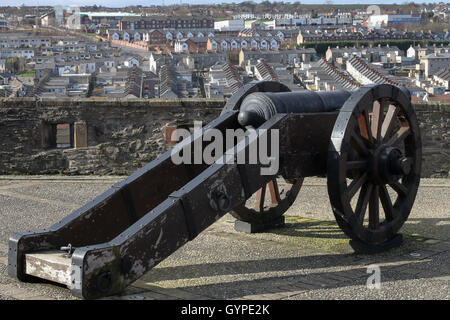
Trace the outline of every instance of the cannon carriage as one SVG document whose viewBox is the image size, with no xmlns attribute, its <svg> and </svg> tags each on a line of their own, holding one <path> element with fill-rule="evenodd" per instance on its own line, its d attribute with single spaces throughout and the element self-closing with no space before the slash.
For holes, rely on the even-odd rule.
<svg viewBox="0 0 450 320">
<path fill-rule="evenodd" d="M 90 299 L 118 293 L 229 211 L 237 220 L 235 226 L 238 231 L 256 232 L 284 224 L 283 214 L 290 208 L 299 192 L 305 177 L 326 175 L 330 202 L 337 224 L 350 239 L 355 250 L 380 251 L 401 243 L 401 238 L 398 233 L 411 211 L 420 182 L 421 144 L 419 128 L 408 90 L 388 84 L 366 86 L 354 91 L 312 92 L 308 91 L 292 92 L 284 85 L 274 82 L 259 82 L 246 85 L 228 100 L 220 116 L 194 134 L 178 143 L 174 148 L 186 152 L 201 151 L 208 147 L 208 139 L 203 139 L 212 128 L 224 134 L 231 129 L 256 133 L 236 142 L 231 147 L 224 145 L 224 152 L 215 154 L 214 162 L 173 163 L 173 148 L 54 225 L 44 230 L 16 233 L 9 240 L 8 273 L 22 281 L 30 281 L 41 278 L 67 285 L 75 295 Z M 247 160 L 253 151 L 252 146 L 263 141 L 269 144 L 278 143 L 277 171 L 262 175 L 264 165 L 260 160 L 253 163 L 237 161 L 241 155 Z M 67 252 L 61 253 L 61 246 Z"/>
</svg>

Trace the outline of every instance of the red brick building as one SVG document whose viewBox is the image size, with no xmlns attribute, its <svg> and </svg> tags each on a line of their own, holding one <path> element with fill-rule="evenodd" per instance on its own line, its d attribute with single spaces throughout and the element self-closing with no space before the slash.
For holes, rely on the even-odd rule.
<svg viewBox="0 0 450 320">
<path fill-rule="evenodd" d="M 122 30 L 147 29 L 161 29 L 168 28 L 177 29 L 214 28 L 214 19 L 211 17 L 189 16 L 168 17 L 164 16 L 147 16 L 143 17 L 127 17 L 122 19 L 119 24 L 119 29 Z"/>
<path fill-rule="evenodd" d="M 145 40 L 150 44 L 164 44 L 166 41 L 165 35 L 159 31 L 157 30 L 150 30 L 146 36 L 147 39 L 143 39 Z"/>
</svg>

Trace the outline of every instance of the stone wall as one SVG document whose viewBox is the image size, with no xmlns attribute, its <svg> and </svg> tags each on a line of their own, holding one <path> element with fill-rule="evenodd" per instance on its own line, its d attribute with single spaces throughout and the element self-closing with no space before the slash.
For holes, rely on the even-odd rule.
<svg viewBox="0 0 450 320">
<path fill-rule="evenodd" d="M 155 158 L 168 147 L 163 135 L 163 127 L 168 124 L 192 126 L 194 119 L 208 122 L 218 116 L 224 104 L 224 100 L 170 100 L 156 99 L 152 100 L 136 99 L 52 99 L 37 101 L 32 98 L 0 100 L 0 174 L 81 174 L 116 175 L 129 174 Z M 87 147 L 62 149 L 49 146 L 49 137 L 52 125 L 63 123 L 74 124 L 84 120 L 87 128 Z"/>
<path fill-rule="evenodd" d="M 426 104 L 414 104 L 421 131 L 422 139 L 423 156 L 422 165 L 422 176 L 427 177 L 450 177 L 450 103 L 435 103 L 431 102 Z"/>
<path fill-rule="evenodd" d="M 37 100 L 33 98 L 16 98 L 14 99 L 0 99 L 0 174 L 70 174 L 127 175 L 155 158 L 168 148 L 163 129 L 166 125 L 186 125 L 191 126 L 194 120 L 200 120 L 206 123 L 218 116 L 224 104 L 224 100 L 185 99 L 177 100 L 154 99 L 150 100 L 138 99 L 49 99 Z M 424 105 L 415 105 L 422 132 L 423 148 L 423 177 L 448 177 L 450 169 L 450 105 L 430 104 Z M 59 149 L 52 145 L 51 136 L 55 134 L 54 125 L 68 122 L 77 131 L 73 143 L 76 148 Z M 83 125 L 86 129 L 87 137 L 82 134 Z"/>
</svg>

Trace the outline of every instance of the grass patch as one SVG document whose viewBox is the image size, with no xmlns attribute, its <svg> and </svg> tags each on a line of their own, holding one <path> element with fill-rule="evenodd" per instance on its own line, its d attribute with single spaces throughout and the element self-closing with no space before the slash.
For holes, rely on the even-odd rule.
<svg viewBox="0 0 450 320">
<path fill-rule="evenodd" d="M 28 70 L 24 70 L 17 74 L 17 76 L 26 77 L 33 77 L 34 79 L 36 72 L 35 74 L 35 70 L 27 69 Z"/>
</svg>

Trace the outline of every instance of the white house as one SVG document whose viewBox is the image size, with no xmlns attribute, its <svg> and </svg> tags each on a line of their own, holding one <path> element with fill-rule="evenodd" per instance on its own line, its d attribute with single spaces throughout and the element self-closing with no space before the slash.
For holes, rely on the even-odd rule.
<svg viewBox="0 0 450 320">
<path fill-rule="evenodd" d="M 6 71 L 6 59 L 0 59 L 0 73 L 2 73 Z"/>
<path fill-rule="evenodd" d="M 263 49 L 267 50 L 268 48 L 268 42 L 264 39 L 260 41 L 260 48 Z"/>
<path fill-rule="evenodd" d="M 322 20 L 322 24 L 327 25 L 332 25 L 336 24 L 337 20 L 335 17 L 323 17 Z"/>
<path fill-rule="evenodd" d="M 231 49 L 234 50 L 238 49 L 239 47 L 239 45 L 237 41 L 236 40 L 232 40 L 230 44 L 231 45 Z"/>
<path fill-rule="evenodd" d="M 124 63 L 123 61 L 124 66 L 128 67 L 132 67 L 135 66 L 139 67 L 139 60 L 137 58 L 133 57 L 127 57 L 124 61 Z"/>
<path fill-rule="evenodd" d="M 278 31 L 276 35 L 276 37 L 277 37 L 282 41 L 283 41 L 285 36 L 283 32 L 279 31 Z"/>
<path fill-rule="evenodd" d="M 307 18 L 305 17 L 301 17 L 297 18 L 293 18 L 291 21 L 291 24 L 294 26 L 299 26 L 308 24 L 307 23 Z"/>
<path fill-rule="evenodd" d="M 235 20 L 228 20 L 218 21 L 214 22 L 214 28 L 215 30 L 224 31 L 239 31 L 245 28 L 245 21 L 242 19 L 237 19 Z"/>
<path fill-rule="evenodd" d="M 277 49 L 279 48 L 279 44 L 277 40 L 275 39 L 271 39 L 270 42 L 270 48 L 273 49 Z"/>
<path fill-rule="evenodd" d="M 221 49 L 224 50 L 229 50 L 230 46 L 228 42 L 226 40 L 222 40 L 221 45 Z"/>
<path fill-rule="evenodd" d="M 2 59 L 6 59 L 10 57 L 22 57 L 26 59 L 30 59 L 34 57 L 35 50 L 31 49 L 17 49 L 3 48 L 5 49 L 0 49 L 0 58 Z"/>
<path fill-rule="evenodd" d="M 211 39 L 210 41 L 211 45 L 211 49 L 213 50 L 217 50 L 218 46 L 217 40 L 216 42 L 214 39 Z"/>
<path fill-rule="evenodd" d="M 166 40 L 173 40 L 174 34 L 173 36 L 172 32 L 169 31 L 165 33 L 165 36 Z"/>
<path fill-rule="evenodd" d="M 135 32 L 133 36 L 134 41 L 140 41 L 142 40 L 140 32 Z"/>
<path fill-rule="evenodd" d="M 183 53 L 188 52 L 189 48 L 188 44 L 186 43 L 186 39 L 177 39 L 174 45 L 174 51 L 177 53 Z"/>
<path fill-rule="evenodd" d="M 259 47 L 259 46 L 258 42 L 254 39 L 251 41 L 251 45 L 252 49 L 258 49 Z"/>
<path fill-rule="evenodd" d="M 110 36 L 112 40 L 120 40 L 120 36 L 118 32 L 115 32 Z"/>
<path fill-rule="evenodd" d="M 319 17 L 315 18 L 310 18 L 307 20 L 307 24 L 310 25 L 321 25 L 322 23 L 322 17 Z"/>
<path fill-rule="evenodd" d="M 123 34 L 122 38 L 124 38 L 121 40 L 126 41 L 130 41 L 130 34 L 128 32 L 124 31 Z"/>
</svg>

